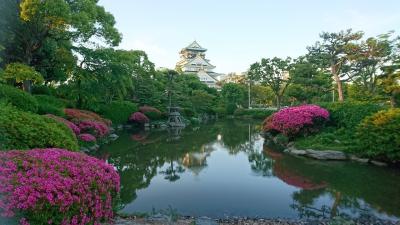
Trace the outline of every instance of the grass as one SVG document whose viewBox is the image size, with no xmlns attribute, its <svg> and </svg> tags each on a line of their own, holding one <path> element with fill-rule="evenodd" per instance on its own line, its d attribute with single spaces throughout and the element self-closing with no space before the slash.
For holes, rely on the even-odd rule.
<svg viewBox="0 0 400 225">
<path fill-rule="evenodd" d="M 313 135 L 296 139 L 295 144 L 296 149 L 302 149 L 325 150 L 334 150 L 341 151 L 350 152 L 357 147 L 357 142 L 355 136 L 355 131 L 351 129 L 346 129 L 342 128 L 338 129 L 335 127 L 330 126 L 323 129 L 320 133 Z"/>
</svg>

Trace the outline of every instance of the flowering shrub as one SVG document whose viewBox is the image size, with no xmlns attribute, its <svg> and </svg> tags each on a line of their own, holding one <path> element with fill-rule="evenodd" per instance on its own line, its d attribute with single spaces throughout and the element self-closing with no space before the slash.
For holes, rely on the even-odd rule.
<svg viewBox="0 0 400 225">
<path fill-rule="evenodd" d="M 53 149 L 35 149 L 27 151 L 16 151 L 0 152 L 0 194 L 2 198 L 0 202 L 0 210 L 3 216 L 11 217 L 17 214 L 22 216 L 20 223 L 25 224 L 61 224 L 65 225 L 92 224 L 100 224 L 100 221 L 107 220 L 113 217 L 113 205 L 118 194 L 120 185 L 119 176 L 113 167 L 98 159 L 79 153 L 55 148 Z"/>
<path fill-rule="evenodd" d="M 68 126 L 75 134 L 76 135 L 78 135 L 80 132 L 80 128 L 78 126 L 71 122 L 61 117 L 56 116 L 51 114 L 47 114 L 46 116 L 62 123 Z"/>
<path fill-rule="evenodd" d="M 400 109 L 396 108 L 382 111 L 365 118 L 360 124 L 357 128 L 357 136 L 360 141 L 360 145 L 359 152 L 364 155 L 384 160 L 400 160 Z"/>
<path fill-rule="evenodd" d="M 0 105 L 0 139 L 2 139 L 0 146 L 1 150 L 14 149 L 48 148 L 51 147 L 63 148 L 71 150 L 78 150 L 78 144 L 77 139 L 71 129 L 65 125 L 51 118 L 27 112 L 19 111 L 13 107 Z"/>
<path fill-rule="evenodd" d="M 109 133 L 109 127 L 105 124 L 101 122 L 88 120 L 80 121 L 78 125 L 81 130 L 84 131 L 91 133 L 99 137 L 102 137 Z"/>
<path fill-rule="evenodd" d="M 111 121 L 103 118 L 97 114 L 93 112 L 89 111 L 76 109 L 66 108 L 64 111 L 67 117 L 73 121 L 78 123 L 80 121 L 84 120 L 88 120 L 97 121 L 107 125 L 108 126 L 109 126 L 113 123 Z"/>
<path fill-rule="evenodd" d="M 161 111 L 156 108 L 149 106 L 141 106 L 140 108 L 139 106 L 139 111 L 141 112 L 149 118 L 149 119 L 154 120 L 160 119 L 162 115 Z"/>
<path fill-rule="evenodd" d="M 129 119 L 131 121 L 139 123 L 148 123 L 150 121 L 148 117 L 142 113 L 140 112 L 136 112 L 132 114 Z"/>
<path fill-rule="evenodd" d="M 92 142 L 96 141 L 96 137 L 92 135 L 87 133 L 82 133 L 84 134 L 81 134 L 78 136 L 80 140 L 84 141 L 85 142 Z"/>
<path fill-rule="evenodd" d="M 297 136 L 301 131 L 305 134 L 317 131 L 319 126 L 329 119 L 329 113 L 327 110 L 320 107 L 316 105 L 301 105 L 303 106 L 290 107 L 279 111 L 275 113 L 269 117 L 264 121 L 263 127 L 264 131 L 276 133 L 281 133 L 289 137 Z"/>
</svg>

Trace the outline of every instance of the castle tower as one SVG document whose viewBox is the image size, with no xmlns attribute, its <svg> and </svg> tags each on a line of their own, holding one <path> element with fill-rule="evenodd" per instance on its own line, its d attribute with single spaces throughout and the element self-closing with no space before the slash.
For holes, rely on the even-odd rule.
<svg viewBox="0 0 400 225">
<path fill-rule="evenodd" d="M 180 61 L 177 62 L 176 66 L 176 70 L 185 73 L 193 73 L 197 75 L 201 81 L 209 86 L 209 87 L 218 88 L 217 83 L 216 85 L 217 80 L 215 77 L 219 75 L 212 70 L 216 67 L 210 63 L 208 59 L 205 58 L 205 53 L 207 50 L 199 45 L 196 41 L 195 41 L 180 51 Z"/>
</svg>

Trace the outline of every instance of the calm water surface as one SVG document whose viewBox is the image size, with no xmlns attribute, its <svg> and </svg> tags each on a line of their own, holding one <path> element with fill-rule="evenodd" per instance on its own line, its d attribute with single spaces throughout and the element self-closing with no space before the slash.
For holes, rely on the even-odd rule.
<svg viewBox="0 0 400 225">
<path fill-rule="evenodd" d="M 264 140 L 258 133 L 260 123 L 229 120 L 206 125 L 187 127 L 183 130 L 145 131 L 124 131 L 118 140 L 100 149 L 100 156 L 115 166 L 121 177 L 121 196 L 124 207 L 121 212 L 129 213 L 149 212 L 168 209 L 176 210 L 179 214 L 195 216 L 204 216 L 219 218 L 235 216 L 258 217 L 278 217 L 291 218 L 345 216 L 354 217 L 370 215 L 386 219 L 396 220 L 400 219 L 400 171 L 348 162 L 328 162 L 292 157 L 263 145 Z"/>
</svg>

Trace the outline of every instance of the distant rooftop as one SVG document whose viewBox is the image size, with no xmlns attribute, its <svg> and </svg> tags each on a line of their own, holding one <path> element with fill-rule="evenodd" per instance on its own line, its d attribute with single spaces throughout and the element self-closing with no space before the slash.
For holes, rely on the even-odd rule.
<svg viewBox="0 0 400 225">
<path fill-rule="evenodd" d="M 198 41 L 193 41 L 191 44 L 184 48 L 185 49 L 190 50 L 201 51 L 203 52 L 208 50 L 200 46 L 197 42 Z"/>
</svg>

